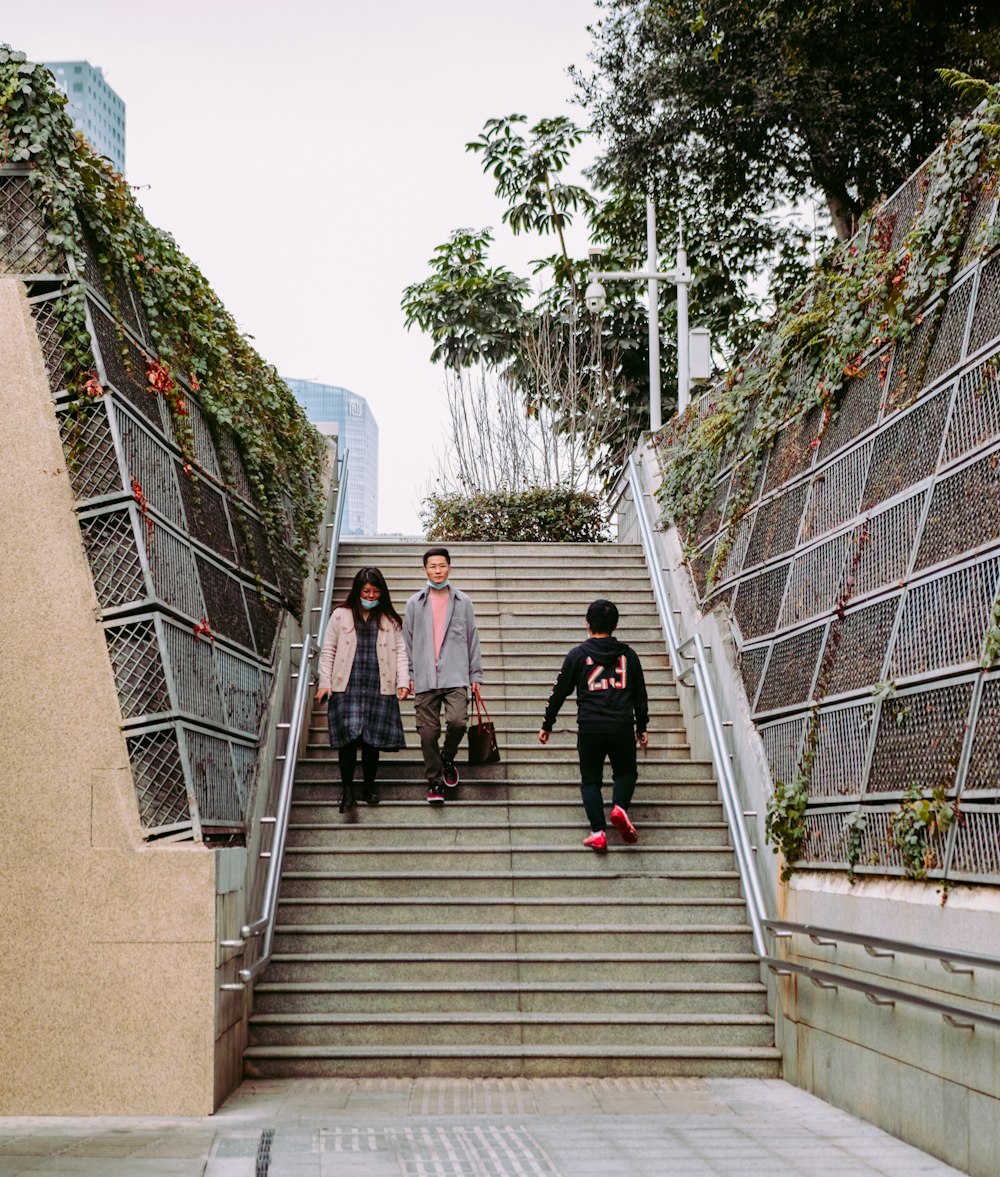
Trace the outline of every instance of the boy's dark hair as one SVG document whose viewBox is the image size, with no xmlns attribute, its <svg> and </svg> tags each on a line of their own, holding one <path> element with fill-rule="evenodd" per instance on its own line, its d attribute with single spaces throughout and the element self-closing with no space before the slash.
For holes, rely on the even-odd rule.
<svg viewBox="0 0 1000 1177">
<path fill-rule="evenodd" d="M 611 601 L 604 599 L 597 599 L 591 603 L 587 610 L 586 619 L 588 626 L 593 633 L 610 634 L 614 632 L 619 620 L 619 612 L 616 606 Z"/>
<path fill-rule="evenodd" d="M 447 548 L 443 547 L 431 547 L 423 554 L 423 564 L 425 567 L 429 559 L 434 556 L 443 556 L 450 566 L 451 562 L 450 554 Z"/>
</svg>

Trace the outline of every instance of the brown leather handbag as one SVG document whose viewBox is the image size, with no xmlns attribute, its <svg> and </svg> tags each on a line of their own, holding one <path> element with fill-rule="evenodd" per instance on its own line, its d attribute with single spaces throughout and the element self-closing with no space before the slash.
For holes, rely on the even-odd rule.
<svg viewBox="0 0 1000 1177">
<path fill-rule="evenodd" d="M 473 697 L 477 711 L 476 721 L 468 730 L 468 763 L 474 766 L 500 763 L 501 758 L 497 742 L 495 726 L 490 719 L 487 709 L 475 693 Z"/>
</svg>

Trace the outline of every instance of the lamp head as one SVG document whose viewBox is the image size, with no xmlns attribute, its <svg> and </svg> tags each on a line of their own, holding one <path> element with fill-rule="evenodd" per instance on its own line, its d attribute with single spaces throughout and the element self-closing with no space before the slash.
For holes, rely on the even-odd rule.
<svg viewBox="0 0 1000 1177">
<path fill-rule="evenodd" d="M 602 313 L 606 305 L 606 291 L 602 284 L 593 277 L 586 288 L 584 297 L 587 310 L 594 314 L 598 314 Z"/>
</svg>

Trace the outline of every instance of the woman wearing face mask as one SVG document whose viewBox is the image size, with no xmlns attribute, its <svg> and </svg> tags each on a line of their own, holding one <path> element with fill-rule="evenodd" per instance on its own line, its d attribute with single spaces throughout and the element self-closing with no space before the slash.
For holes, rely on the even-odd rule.
<svg viewBox="0 0 1000 1177">
<path fill-rule="evenodd" d="M 353 784 L 359 749 L 362 757 L 363 798 L 369 806 L 378 804 L 379 796 L 375 780 L 381 751 L 396 751 L 406 746 L 398 702 L 408 695 L 409 672 L 400 619 L 392 605 L 385 579 L 376 567 L 364 567 L 356 574 L 346 600 L 332 611 L 325 633 L 319 664 L 318 704 L 328 699 L 328 727 L 331 746 L 337 748 L 343 790 L 339 808 L 342 813 L 355 807 L 356 801 Z"/>
</svg>

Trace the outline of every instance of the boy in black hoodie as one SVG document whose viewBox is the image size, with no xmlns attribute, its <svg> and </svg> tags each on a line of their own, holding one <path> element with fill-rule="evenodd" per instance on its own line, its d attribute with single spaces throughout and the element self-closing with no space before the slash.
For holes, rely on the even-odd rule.
<svg viewBox="0 0 1000 1177">
<path fill-rule="evenodd" d="M 648 702 L 641 663 L 635 651 L 612 636 L 620 618 L 617 607 L 609 600 L 597 599 L 587 608 L 588 641 L 569 650 L 547 705 L 538 738 L 541 744 L 547 744 L 558 712 L 571 691 L 576 688 L 578 712 L 578 748 L 581 777 L 581 795 L 593 831 L 583 844 L 598 852 L 607 848 L 602 782 L 605 757 L 610 758 L 613 778 L 613 806 L 609 817 L 625 842 L 634 843 L 639 837 L 627 813 L 637 778 L 636 746 L 648 747 Z"/>
</svg>

